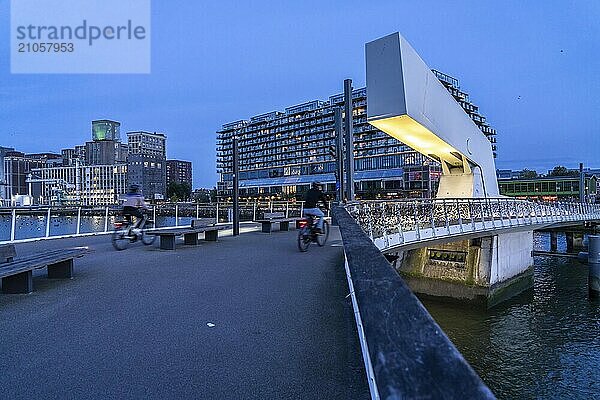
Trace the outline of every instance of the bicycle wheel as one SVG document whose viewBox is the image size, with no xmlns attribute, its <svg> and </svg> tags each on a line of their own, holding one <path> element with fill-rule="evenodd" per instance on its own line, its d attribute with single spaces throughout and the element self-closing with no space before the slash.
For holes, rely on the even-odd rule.
<svg viewBox="0 0 600 400">
<path fill-rule="evenodd" d="M 325 219 L 323 222 L 322 234 L 318 235 L 317 236 L 317 243 L 320 247 L 324 246 L 328 238 L 329 234 L 329 225 L 328 223 Z"/>
<path fill-rule="evenodd" d="M 127 229 L 119 228 L 120 229 L 115 229 L 111 236 L 111 240 L 113 247 L 117 250 L 123 250 L 128 247 L 129 241 L 130 243 L 130 239 L 127 235 Z"/>
<path fill-rule="evenodd" d="M 308 231 L 307 227 L 303 228 L 299 231 L 297 241 L 299 250 L 302 252 L 306 252 L 311 242 L 310 234 L 309 236 L 308 232 Z"/>
<path fill-rule="evenodd" d="M 153 244 L 156 239 L 156 235 L 150 235 L 145 232 L 146 231 L 142 231 L 141 236 L 141 240 L 144 245 L 149 245 Z"/>
</svg>

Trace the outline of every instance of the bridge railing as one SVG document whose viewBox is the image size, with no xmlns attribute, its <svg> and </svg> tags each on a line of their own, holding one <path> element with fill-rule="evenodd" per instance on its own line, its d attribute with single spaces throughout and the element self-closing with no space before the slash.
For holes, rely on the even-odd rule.
<svg viewBox="0 0 600 400">
<path fill-rule="evenodd" d="M 111 231 L 115 220 L 120 214 L 120 206 L 88 207 L 54 207 L 43 206 L 35 207 L 0 208 L 0 242 L 11 242 L 21 240 L 40 239 L 69 236 L 103 234 Z M 216 218 L 219 223 L 230 223 L 232 219 L 233 205 L 229 203 L 167 203 L 150 206 L 148 214 L 155 223 L 155 227 L 171 227 L 188 225 L 192 218 Z M 303 201 L 247 201 L 240 203 L 240 221 L 251 221 L 263 218 L 264 213 L 281 212 L 287 217 L 300 217 L 303 213 Z"/>
<path fill-rule="evenodd" d="M 382 201 L 366 201 L 347 204 L 346 208 L 359 225 L 380 248 L 433 237 L 454 235 L 485 230 L 490 230 L 520 226 L 572 221 L 600 220 L 600 205 L 576 203 L 543 203 L 507 198 L 486 198 L 464 199 L 425 199 Z M 378 243 L 378 239 L 383 239 L 386 243 Z"/>
<path fill-rule="evenodd" d="M 333 213 L 339 226 L 343 242 L 346 274 L 366 371 L 372 399 L 493 399 L 494 395 L 473 370 L 425 308 L 379 250 L 343 207 L 335 207 Z"/>
</svg>

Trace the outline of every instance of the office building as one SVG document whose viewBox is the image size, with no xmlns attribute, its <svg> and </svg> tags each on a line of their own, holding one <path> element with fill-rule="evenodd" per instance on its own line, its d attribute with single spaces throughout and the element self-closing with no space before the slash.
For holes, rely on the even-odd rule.
<svg viewBox="0 0 600 400">
<path fill-rule="evenodd" d="M 86 142 L 85 147 L 85 165 L 110 165 L 118 163 L 125 163 L 127 159 L 127 154 L 128 148 L 127 144 L 112 140 L 101 140 L 96 141 Z"/>
<path fill-rule="evenodd" d="M 121 143 L 120 132 L 120 123 L 116 121 L 106 120 L 96 120 L 92 122 L 92 141 L 85 144 L 85 151 L 84 156 L 86 165 L 111 165 L 126 162 L 128 148 L 127 144 Z"/>
<path fill-rule="evenodd" d="M 109 120 L 93 120 L 92 123 L 92 141 L 116 141 L 120 142 L 120 126 L 121 126 L 120 122 Z"/>
<path fill-rule="evenodd" d="M 524 199 L 546 201 L 579 201 L 580 197 L 580 178 L 578 173 L 568 176 L 547 176 L 532 178 L 507 178 L 498 180 L 500 192 L 502 195 Z M 586 173 L 584 179 L 585 184 L 584 191 L 584 197 L 587 202 L 593 203 L 600 199 L 599 192 L 598 178 L 595 174 Z"/>
<path fill-rule="evenodd" d="M 10 197 L 8 194 L 8 187 L 7 178 L 5 174 L 5 165 L 4 160 L 5 156 L 8 151 L 14 151 L 13 148 L 0 147 L 0 206 L 9 204 Z"/>
<path fill-rule="evenodd" d="M 164 200 L 166 193 L 166 136 L 161 133 L 141 131 L 127 132 L 128 140 L 127 178 L 129 184 L 135 184 L 139 185 L 144 196 L 149 199 L 160 200 Z"/>
<path fill-rule="evenodd" d="M 48 153 L 26 154 L 19 151 L 11 150 L 5 152 L 4 161 L 5 193 L 6 199 L 11 199 L 16 196 L 23 195 L 35 195 L 36 193 L 29 193 L 29 188 L 27 182 L 28 175 L 36 168 L 44 168 L 49 164 L 62 163 L 60 154 Z"/>
<path fill-rule="evenodd" d="M 126 193 L 127 187 L 127 164 L 103 165 L 84 165 L 80 164 L 75 166 L 56 166 L 32 169 L 32 174 L 38 182 L 34 185 L 39 186 L 39 195 L 33 196 L 36 203 L 48 205 L 68 205 L 97 206 L 114 204 L 118 203 L 119 197 Z"/>
<path fill-rule="evenodd" d="M 217 171 L 220 175 L 220 180 L 217 184 L 219 198 L 231 197 L 232 179 L 232 138 L 238 136 L 240 175 L 240 195 L 244 197 L 300 198 L 314 180 L 325 184 L 325 190 L 332 197 L 335 193 L 335 161 L 328 148 L 335 145 L 334 132 L 334 109 L 343 106 L 343 94 L 337 94 L 324 101 L 316 100 L 286 108 L 284 112 L 274 111 L 223 125 L 217 133 Z M 436 191 L 441 173 L 440 165 L 367 123 L 367 97 L 366 88 L 353 90 L 352 97 L 353 106 L 355 191 L 357 198 L 429 197 Z M 476 118 L 480 120 L 478 126 L 486 130 L 486 136 L 495 142 L 495 132 L 488 125 L 464 92 L 459 92 L 458 80 L 446 75 L 442 76 L 452 84 L 441 82 L 455 96 L 462 96 L 459 103 L 477 124 Z"/>
<path fill-rule="evenodd" d="M 167 188 L 171 182 L 180 183 L 187 183 L 191 189 L 192 187 L 192 163 L 188 161 L 174 160 L 166 160 L 166 182 Z"/>
</svg>

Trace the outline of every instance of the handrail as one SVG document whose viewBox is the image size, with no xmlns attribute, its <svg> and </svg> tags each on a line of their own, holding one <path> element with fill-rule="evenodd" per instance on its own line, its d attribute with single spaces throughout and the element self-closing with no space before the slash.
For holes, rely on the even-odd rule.
<svg viewBox="0 0 600 400">
<path fill-rule="evenodd" d="M 496 398 L 466 361 L 420 302 L 349 213 L 343 207 L 335 207 L 333 213 L 341 232 L 347 264 L 347 272 L 350 285 L 355 290 L 351 293 L 372 396 L 375 399 L 449 398 L 458 399 L 491 399 Z"/>
<path fill-rule="evenodd" d="M 0 243 L 12 242 L 24 239 L 44 239 L 65 236 L 78 236 L 105 233 L 112 229 L 112 222 L 116 215 L 120 214 L 121 207 L 114 205 L 109 206 L 75 206 L 55 207 L 47 206 L 0 208 Z M 157 222 L 162 227 L 170 227 L 188 224 L 191 218 L 199 218 L 204 217 L 217 218 L 219 222 L 231 222 L 233 204 L 220 202 L 222 203 L 165 203 L 158 205 L 152 205 L 150 211 L 153 221 Z M 290 217 L 300 217 L 303 213 L 304 201 L 269 201 L 249 202 L 240 202 L 240 221 L 253 221 L 261 218 L 263 212 L 283 211 Z"/>
<path fill-rule="evenodd" d="M 600 221 L 600 205 L 573 203 L 538 203 L 508 198 L 496 198 L 492 199 L 482 198 L 428 199 L 354 202 L 347 204 L 346 208 L 359 225 L 376 244 L 380 249 L 433 238 L 456 236 L 477 232 L 516 229 L 569 222 Z"/>
</svg>

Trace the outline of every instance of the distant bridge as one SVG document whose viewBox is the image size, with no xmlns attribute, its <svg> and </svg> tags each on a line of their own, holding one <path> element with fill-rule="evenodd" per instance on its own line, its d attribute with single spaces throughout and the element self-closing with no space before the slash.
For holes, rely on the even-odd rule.
<svg viewBox="0 0 600 400">
<path fill-rule="evenodd" d="M 538 230 L 548 228 L 581 225 L 587 222 L 600 223 L 600 205 L 577 203 L 539 203 L 509 198 L 464 198 L 460 199 L 426 199 L 387 201 L 367 201 L 349 204 L 346 209 L 381 251 L 406 250 L 459 240 L 505 233 Z"/>
</svg>

